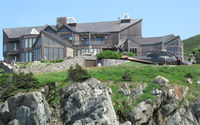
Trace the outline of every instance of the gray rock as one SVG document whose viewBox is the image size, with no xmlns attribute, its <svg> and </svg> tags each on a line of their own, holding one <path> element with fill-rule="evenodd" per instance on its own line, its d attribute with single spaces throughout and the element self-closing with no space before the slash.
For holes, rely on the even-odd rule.
<svg viewBox="0 0 200 125">
<path fill-rule="evenodd" d="M 15 119 L 11 121 L 7 124 L 10 125 L 22 125 L 20 124 L 19 124 L 18 120 Z"/>
<path fill-rule="evenodd" d="M 8 98 L 6 102 L 0 106 L 0 113 L 1 115 L 0 120 L 7 123 L 17 124 L 16 121 L 16 119 L 19 124 L 20 125 L 47 125 L 49 122 L 51 116 L 51 112 L 49 108 L 49 106 L 43 95 L 42 96 L 41 92 L 34 92 L 30 93 L 26 93 L 28 94 L 22 93 L 20 93 L 12 97 Z"/>
<path fill-rule="evenodd" d="M 200 79 L 195 83 L 198 85 L 200 84 Z"/>
<path fill-rule="evenodd" d="M 132 97 L 133 101 L 135 101 L 137 97 L 141 96 L 143 93 L 143 89 L 146 88 L 146 84 L 142 85 L 139 85 L 135 88 L 137 89 L 134 89 L 132 93 Z"/>
<path fill-rule="evenodd" d="M 187 82 L 190 84 L 192 84 L 193 83 L 191 78 L 187 78 Z"/>
<path fill-rule="evenodd" d="M 158 84 L 162 87 L 164 86 L 168 86 L 169 82 L 169 80 L 161 76 L 157 76 L 153 82 L 153 83 Z"/>
<path fill-rule="evenodd" d="M 128 117 L 127 115 L 129 122 L 130 120 L 132 124 L 135 125 L 150 124 L 150 123 L 152 119 L 154 109 L 152 108 L 152 104 L 151 106 L 149 99 L 148 101 L 143 101 L 136 106 L 128 115 Z"/>
<path fill-rule="evenodd" d="M 131 94 L 131 92 L 127 84 L 126 83 L 122 85 L 122 86 L 118 91 L 118 92 L 124 94 L 122 95 L 126 95 L 126 96 Z"/>
<path fill-rule="evenodd" d="M 196 119 L 190 110 L 186 110 L 185 108 L 180 108 L 178 111 L 171 115 L 167 118 L 166 119 L 164 122 L 164 125 L 199 125 Z"/>
<path fill-rule="evenodd" d="M 193 112 L 195 116 L 198 121 L 199 125 L 200 123 L 200 98 L 198 98 L 195 102 L 193 108 L 192 107 L 193 111 Z"/>
<path fill-rule="evenodd" d="M 57 89 L 58 88 L 60 84 L 59 82 L 55 82 L 54 85 Z"/>
<path fill-rule="evenodd" d="M 75 84 L 67 88 L 65 95 L 64 102 L 65 100 L 64 107 L 64 124 L 68 124 L 83 125 L 87 124 L 90 125 L 102 124 L 107 125 L 117 125 L 119 124 L 116 117 L 114 109 L 112 105 L 111 97 L 110 96 L 108 87 L 104 84 L 97 80 L 92 78 L 82 83 Z"/>
<path fill-rule="evenodd" d="M 126 122 L 119 125 L 132 125 L 130 121 L 128 121 Z"/>
</svg>

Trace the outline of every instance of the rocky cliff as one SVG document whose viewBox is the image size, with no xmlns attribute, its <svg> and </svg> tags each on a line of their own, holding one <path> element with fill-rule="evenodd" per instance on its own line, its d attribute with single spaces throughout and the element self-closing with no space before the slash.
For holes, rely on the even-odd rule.
<svg viewBox="0 0 200 125">
<path fill-rule="evenodd" d="M 0 104 L 0 125 L 120 125 L 150 125 L 154 124 L 159 125 L 200 125 L 200 99 L 197 99 L 192 106 L 188 104 L 187 95 L 188 91 L 190 91 L 187 87 L 169 84 L 169 80 L 158 75 L 153 82 L 148 84 L 155 84 L 161 86 L 158 88 L 152 88 L 151 93 L 152 98 L 145 100 L 141 101 L 136 105 L 132 109 L 132 110 L 125 114 L 123 114 L 125 123 L 119 123 L 118 119 L 115 113 L 112 103 L 111 94 L 112 96 L 112 91 L 106 84 L 101 82 L 96 79 L 90 79 L 82 83 L 74 83 L 60 94 L 61 98 L 60 102 L 54 106 L 49 106 L 47 99 L 50 93 L 45 88 L 45 87 L 35 92 L 23 93 L 19 93 L 14 96 L 8 98 L 4 103 Z M 133 91 L 129 89 L 129 85 L 125 84 L 118 92 L 127 96 L 131 96 L 134 102 L 139 96 L 143 95 L 143 90 L 148 85 L 141 85 L 136 87 Z"/>
</svg>

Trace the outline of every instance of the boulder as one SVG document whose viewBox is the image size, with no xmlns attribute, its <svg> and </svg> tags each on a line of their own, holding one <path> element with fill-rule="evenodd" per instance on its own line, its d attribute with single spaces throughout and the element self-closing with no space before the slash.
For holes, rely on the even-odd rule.
<svg viewBox="0 0 200 125">
<path fill-rule="evenodd" d="M 187 78 L 187 82 L 190 84 L 192 84 L 193 83 L 191 78 Z"/>
<path fill-rule="evenodd" d="M 124 95 L 130 95 L 131 93 L 131 92 L 127 84 L 126 83 L 122 85 L 122 86 L 118 91 L 118 92 L 123 94 Z"/>
<path fill-rule="evenodd" d="M 132 125 L 130 121 L 126 121 L 125 123 L 121 123 L 120 125 Z"/>
<path fill-rule="evenodd" d="M 64 99 L 64 124 L 83 125 L 87 124 L 90 125 L 102 124 L 109 125 L 117 125 L 119 124 L 116 117 L 109 92 L 110 90 L 107 86 L 96 79 L 92 78 L 84 82 L 75 84 L 75 83 L 71 86 L 67 88 Z"/>
<path fill-rule="evenodd" d="M 195 83 L 198 85 L 200 84 L 200 79 Z"/>
<path fill-rule="evenodd" d="M 139 85 L 134 89 L 132 93 L 132 97 L 133 101 L 135 101 L 137 97 L 141 96 L 143 93 L 143 89 L 146 88 L 146 84 L 142 85 Z"/>
<path fill-rule="evenodd" d="M 159 84 L 161 87 L 168 86 L 169 82 L 169 80 L 161 76 L 157 76 L 153 82 L 155 84 Z"/>
<path fill-rule="evenodd" d="M 26 93 L 18 93 L 18 94 L 7 99 L 0 107 L 0 120 L 11 125 L 18 125 L 16 124 L 23 125 L 47 125 L 49 122 L 51 116 L 51 112 L 48 104 L 41 92 L 36 91 L 38 92 Z"/>
<path fill-rule="evenodd" d="M 164 125 L 199 125 L 196 119 L 192 113 L 192 112 L 191 110 L 187 110 L 184 108 L 180 108 L 180 109 L 173 114 L 172 113 L 169 117 L 168 116 L 164 122 Z"/>
<path fill-rule="evenodd" d="M 194 105 L 192 109 L 193 109 L 193 112 L 199 124 L 200 124 L 200 98 L 197 98 L 197 101 L 196 99 Z"/>
<path fill-rule="evenodd" d="M 135 125 L 150 124 L 152 119 L 154 109 L 152 108 L 152 104 L 151 100 L 146 100 L 148 101 L 143 101 L 138 104 L 130 113 L 128 113 L 127 117 L 129 121 L 131 121 L 132 124 Z"/>
</svg>

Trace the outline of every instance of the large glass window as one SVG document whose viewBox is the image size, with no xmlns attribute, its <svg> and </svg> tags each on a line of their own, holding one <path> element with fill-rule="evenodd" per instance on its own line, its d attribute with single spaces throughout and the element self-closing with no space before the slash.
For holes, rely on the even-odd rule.
<svg viewBox="0 0 200 125">
<path fill-rule="evenodd" d="M 23 62 L 24 62 L 24 53 L 21 53 L 20 56 L 20 61 Z"/>
<path fill-rule="evenodd" d="M 44 59 L 47 60 L 48 60 L 48 48 L 44 48 Z"/>
<path fill-rule="evenodd" d="M 32 38 L 30 38 L 29 41 L 29 48 L 32 48 Z"/>
<path fill-rule="evenodd" d="M 33 45 L 35 43 L 36 39 L 37 38 L 33 38 Z"/>
<path fill-rule="evenodd" d="M 53 48 L 49 48 L 49 60 L 53 60 Z"/>
<path fill-rule="evenodd" d="M 72 34 L 69 34 L 69 40 L 73 41 L 72 40 Z"/>
<path fill-rule="evenodd" d="M 25 48 L 28 48 L 29 44 L 28 46 L 29 43 L 29 40 L 27 39 L 25 39 Z"/>
<path fill-rule="evenodd" d="M 26 62 L 30 61 L 29 60 L 29 54 L 30 53 L 26 52 Z"/>
<path fill-rule="evenodd" d="M 58 59 L 58 48 L 54 48 L 54 60 Z"/>
<path fill-rule="evenodd" d="M 7 50 L 7 44 L 4 44 L 3 49 L 4 52 L 8 51 Z"/>
<path fill-rule="evenodd" d="M 65 50 L 60 48 L 59 51 L 59 58 L 62 59 L 64 58 L 63 53 L 64 53 L 63 50 Z"/>
<path fill-rule="evenodd" d="M 16 50 L 16 45 L 17 47 L 16 43 L 16 41 L 13 46 L 13 49 Z"/>
<path fill-rule="evenodd" d="M 29 62 L 32 62 L 32 52 L 29 52 Z"/>
</svg>

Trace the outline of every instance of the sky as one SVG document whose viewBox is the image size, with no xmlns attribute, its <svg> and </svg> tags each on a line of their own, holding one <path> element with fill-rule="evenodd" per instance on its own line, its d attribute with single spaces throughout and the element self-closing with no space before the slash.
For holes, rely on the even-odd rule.
<svg viewBox="0 0 200 125">
<path fill-rule="evenodd" d="M 4 28 L 27 27 L 32 26 L 39 26 L 48 24 L 51 25 L 56 25 L 56 17 L 75 17 L 78 23 L 94 22 L 109 21 L 113 21 L 123 16 L 127 13 L 134 19 L 143 19 L 142 25 L 142 29 L 143 37 L 152 37 L 168 35 L 169 34 L 180 35 L 182 40 L 198 34 L 200 34 L 200 0 L 1 0 L 0 3 L 0 60 L 3 60 L 2 51 L 2 45 L 3 41 L 2 30 Z"/>
</svg>

